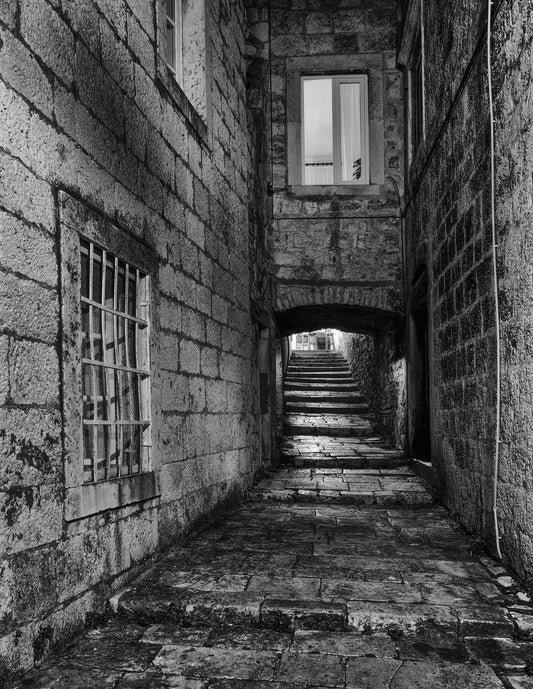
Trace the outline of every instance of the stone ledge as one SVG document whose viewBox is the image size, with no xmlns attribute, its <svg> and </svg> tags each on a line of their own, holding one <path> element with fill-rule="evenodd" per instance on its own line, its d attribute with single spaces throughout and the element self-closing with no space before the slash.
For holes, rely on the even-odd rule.
<svg viewBox="0 0 533 689">
<path fill-rule="evenodd" d="M 72 521 L 92 515 L 105 510 L 117 508 L 151 499 L 160 495 L 159 482 L 155 471 L 136 475 L 73 487 L 66 490 L 65 515 L 66 521 Z"/>
<path fill-rule="evenodd" d="M 375 184 L 364 185 L 346 184 L 340 185 L 289 185 L 287 188 L 287 193 L 295 196 L 321 196 L 326 197 L 337 196 L 366 197 L 370 196 L 375 197 L 384 194 L 384 186 Z"/>
</svg>

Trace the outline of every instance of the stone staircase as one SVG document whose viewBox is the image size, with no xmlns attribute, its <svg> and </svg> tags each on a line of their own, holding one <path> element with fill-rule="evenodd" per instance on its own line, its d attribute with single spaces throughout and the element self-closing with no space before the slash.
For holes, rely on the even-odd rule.
<svg viewBox="0 0 533 689">
<path fill-rule="evenodd" d="M 358 389 L 344 356 L 338 351 L 293 352 L 289 362 L 285 382 L 284 410 L 285 414 L 285 436 L 281 453 L 286 466 L 260 483 L 252 494 L 253 499 L 369 505 L 423 507 L 433 504 L 433 496 L 426 483 L 420 480 L 406 463 L 402 453 L 387 446 L 383 440 L 375 435 L 371 421 L 368 404 Z"/>
<path fill-rule="evenodd" d="M 285 432 L 290 435 L 328 435 L 354 437 L 368 437 L 373 435 L 373 430 L 368 418 L 368 406 L 356 386 L 349 369 L 348 363 L 341 353 L 334 351 L 325 352 L 294 352 L 288 366 L 285 381 Z"/>
</svg>

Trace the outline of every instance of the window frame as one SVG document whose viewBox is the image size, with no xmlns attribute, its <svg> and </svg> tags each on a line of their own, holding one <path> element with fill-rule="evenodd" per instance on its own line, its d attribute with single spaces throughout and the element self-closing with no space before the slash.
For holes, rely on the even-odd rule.
<svg viewBox="0 0 533 689">
<path fill-rule="evenodd" d="M 82 379 L 90 378 L 91 395 L 86 398 L 82 391 L 82 453 L 81 460 L 84 467 L 84 484 L 144 473 L 150 470 L 152 440 L 151 435 L 150 334 L 150 276 L 93 241 L 80 236 L 81 270 L 81 286 L 84 282 L 83 263 L 85 254 L 88 269 L 87 280 L 87 296 L 80 290 L 81 313 L 87 308 L 88 351 L 82 351 Z M 92 456 L 90 472 L 86 467 L 85 434 L 92 428 L 92 449 L 98 446 L 98 428 L 121 429 L 117 464 L 113 466 L 107 456 L 103 477 L 98 467 L 98 456 Z M 140 455 L 136 463 L 130 462 L 124 463 L 124 431 L 127 426 L 140 427 L 141 433 L 139 445 Z M 123 417 L 123 393 L 116 392 L 121 388 L 119 381 L 123 374 L 128 374 L 134 378 L 130 384 L 137 387 L 137 400 L 129 398 L 135 418 L 129 419 Z M 113 388 L 116 393 L 116 403 L 111 405 L 113 419 L 98 416 L 98 401 L 108 397 L 109 374 L 113 371 Z M 107 304 L 107 269 L 110 259 L 113 267 L 112 307 Z M 94 295 L 94 271 L 97 263 L 101 263 L 100 290 L 100 301 Z M 124 309 L 120 308 L 118 293 L 121 266 L 124 271 Z M 116 362 L 119 358 L 121 331 L 119 318 L 124 321 L 124 362 Z M 107 324 L 112 318 L 111 333 L 113 361 L 107 360 L 108 338 Z M 135 291 L 135 314 L 131 313 L 129 305 L 129 292 L 133 276 Z M 102 369 L 102 395 L 97 394 L 97 369 Z M 101 340 L 101 358 L 95 353 L 95 341 Z M 134 349 L 130 351 L 131 326 L 133 326 Z M 86 400 L 88 409 L 92 409 L 92 416 L 85 413 Z M 100 332 L 95 332 L 95 324 L 99 321 Z M 135 359 L 135 367 L 129 358 L 133 355 Z M 106 404 L 103 416 L 107 416 L 108 409 Z M 84 329 L 82 317 L 82 350 Z M 111 444 L 109 436 L 104 444 Z"/>
<path fill-rule="evenodd" d="M 67 522 L 85 518 L 103 511 L 159 498 L 159 459 L 153 444 L 150 465 L 143 472 L 90 482 L 84 481 L 82 422 L 83 418 L 82 375 L 81 240 L 92 243 L 135 266 L 148 277 L 148 291 L 150 307 L 149 323 L 153 325 L 157 316 L 155 310 L 154 277 L 157 273 L 157 258 L 152 251 L 133 236 L 66 192 L 58 191 L 61 287 L 61 320 L 62 410 L 64 433 L 65 516 Z M 152 326 L 146 339 L 150 346 L 149 381 L 156 380 L 156 352 Z M 150 442 L 157 438 L 158 418 L 153 402 L 150 398 Z"/>
<path fill-rule="evenodd" d="M 165 26 L 166 30 L 165 37 L 165 59 L 167 66 L 179 85 L 183 85 L 183 11 L 182 0 L 165 0 Z M 166 58 L 166 52 L 168 49 L 168 43 L 169 27 L 172 28 L 174 38 L 171 51 L 175 65 L 170 64 Z M 168 10 L 170 4 L 172 4 L 174 11 L 174 18 L 171 17 Z"/>
<path fill-rule="evenodd" d="M 164 95 L 169 107 L 181 113 L 190 125 L 200 144 L 210 148 L 212 133 L 210 129 L 212 121 L 211 84 L 211 47 L 208 39 L 211 20 L 206 0 L 179 0 L 179 15 L 181 23 L 181 43 L 180 68 L 178 76 L 167 61 L 167 7 L 166 0 L 155 0 L 155 18 L 157 35 L 156 54 L 156 85 Z"/>
<path fill-rule="evenodd" d="M 364 74 L 352 73 L 354 74 L 301 74 L 300 79 L 300 110 L 301 114 L 300 131 L 300 150 L 301 158 L 300 165 L 301 183 L 304 187 L 317 186 L 369 186 L 369 141 L 370 137 L 369 126 L 368 97 L 368 76 Z M 306 183 L 305 178 L 305 119 L 304 86 L 305 81 L 320 80 L 330 79 L 332 83 L 332 124 L 333 146 L 333 179 L 332 183 L 322 184 Z M 341 124 L 340 87 L 341 83 L 354 83 L 360 85 L 360 104 L 361 176 L 360 180 L 342 180 L 341 175 Z"/>
<path fill-rule="evenodd" d="M 425 29 L 423 20 L 424 10 L 423 0 L 410 0 L 404 9 L 403 26 L 398 54 L 398 64 L 403 67 L 406 96 L 404 100 L 404 110 L 406 123 L 405 132 L 405 146 L 406 150 L 405 167 L 406 180 L 410 177 L 412 167 L 416 160 L 423 154 L 419 153 L 424 149 L 426 140 L 426 105 L 425 82 Z"/>
</svg>

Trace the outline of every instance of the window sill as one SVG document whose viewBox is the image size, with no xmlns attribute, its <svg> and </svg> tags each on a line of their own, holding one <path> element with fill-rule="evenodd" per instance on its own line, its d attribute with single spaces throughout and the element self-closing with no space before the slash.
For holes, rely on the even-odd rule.
<svg viewBox="0 0 533 689">
<path fill-rule="evenodd" d="M 78 486 L 66 490 L 65 516 L 66 522 L 84 518 L 109 509 L 114 509 L 158 497 L 160 493 L 158 478 L 154 471 L 147 473 Z"/>
<path fill-rule="evenodd" d="M 363 185 L 347 184 L 345 185 L 289 185 L 287 190 L 289 194 L 296 196 L 330 197 L 333 196 L 359 197 L 377 197 L 384 193 L 383 186 L 375 184 Z"/>
<path fill-rule="evenodd" d="M 197 137 L 200 143 L 208 148 L 208 129 L 205 121 L 190 101 L 185 93 L 172 74 L 167 65 L 160 61 L 157 75 L 156 84 L 160 90 L 170 98 L 173 103 L 185 118 L 188 124 Z"/>
</svg>

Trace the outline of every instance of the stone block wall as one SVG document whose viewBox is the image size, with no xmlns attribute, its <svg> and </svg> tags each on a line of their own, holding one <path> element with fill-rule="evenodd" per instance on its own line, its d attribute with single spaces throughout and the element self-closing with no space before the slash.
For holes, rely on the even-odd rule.
<svg viewBox="0 0 533 689">
<path fill-rule="evenodd" d="M 376 431 L 391 445 L 401 450 L 405 449 L 406 397 L 405 359 L 401 352 L 401 343 L 399 334 L 392 331 L 379 332 L 374 336 L 363 334 L 341 333 L 340 348 L 348 361 L 353 375 L 362 393 L 368 402 L 370 412 Z"/>
<path fill-rule="evenodd" d="M 268 288 L 260 290 L 250 266 L 248 189 L 253 146 L 246 114 L 245 11 L 240 0 L 205 1 L 206 42 L 187 94 L 174 84 L 161 59 L 161 36 L 155 33 L 164 3 L 132 0 L 12 0 L 0 3 L 0 356 L 0 675 L 32 665 L 83 623 L 88 611 L 101 610 L 108 593 L 126 581 L 160 547 L 174 542 L 194 521 L 220 503 L 243 492 L 260 469 L 258 427 L 259 400 L 257 355 L 250 312 L 250 291 L 268 308 Z M 64 501 L 69 438 L 65 437 L 65 333 L 60 316 L 71 293 L 63 272 L 60 244 L 65 198 L 79 209 L 78 218 L 91 217 L 92 224 L 114 228 L 126 245 L 136 243 L 154 256 L 152 345 L 153 467 L 159 488 L 153 497 L 67 522 Z"/>
<path fill-rule="evenodd" d="M 403 167 L 402 138 L 402 100 L 401 77 L 395 62 L 397 9 L 394 2 L 381 0 L 370 2 L 317 3 L 309 1 L 296 3 L 272 2 L 270 17 L 272 74 L 272 104 L 274 215 L 273 260 L 277 284 L 278 310 L 319 303 L 326 290 L 331 304 L 369 305 L 379 313 L 400 311 L 400 242 L 397 200 L 385 176 L 392 175 L 402 187 Z M 367 74 L 369 92 L 370 184 L 363 187 L 346 185 L 305 187 L 301 181 L 299 153 L 301 132 L 300 79 L 304 74 Z"/>
<path fill-rule="evenodd" d="M 531 421 L 533 417 L 533 353 L 532 344 L 533 322 L 533 238 L 531 229 L 533 225 L 533 78 L 531 70 L 531 56 L 533 49 L 533 4 L 511 1 L 503 3 L 496 20 L 493 41 L 493 74 L 495 95 L 497 196 L 496 206 L 501 322 L 503 368 L 502 375 L 502 435 L 498 498 L 503 551 L 518 573 L 533 587 L 533 441 Z"/>
<path fill-rule="evenodd" d="M 412 284 L 418 267 L 417 260 L 427 261 L 429 276 L 429 328 L 431 343 L 431 407 L 432 455 L 442 491 L 448 504 L 470 530 L 487 533 L 490 529 L 489 517 L 492 461 L 494 446 L 494 375 L 494 301 L 490 278 L 490 181 L 488 173 L 488 117 L 486 71 L 483 55 L 473 60 L 473 68 L 463 90 L 457 93 L 459 79 L 454 72 L 464 67 L 464 55 L 459 60 L 452 38 L 452 27 L 447 21 L 441 25 L 441 33 L 437 37 L 431 30 L 443 14 L 443 10 L 435 1 L 424 8 L 426 83 L 426 140 L 414 161 L 409 177 L 407 222 L 410 265 L 407 284 Z M 434 98 L 445 82 L 452 78 L 456 89 L 447 106 Z M 472 20 L 468 11 L 454 12 L 454 25 Z M 436 139 L 437 133 L 444 124 L 442 134 Z M 439 72 L 434 65 L 442 65 Z"/>
<path fill-rule="evenodd" d="M 412 282 L 420 265 L 427 262 L 429 277 L 429 308 L 432 457 L 445 502 L 468 529 L 484 536 L 486 544 L 494 551 L 493 503 L 496 396 L 496 323 L 492 263 L 490 164 L 490 130 L 486 54 L 486 4 L 458 3 L 448 7 L 432 0 L 424 3 L 426 140 L 411 166 L 407 196 L 408 255 L 410 259 L 408 283 Z M 531 8 L 513 1 L 494 4 L 493 55 L 494 94 L 496 101 L 496 209 L 502 334 L 503 338 L 501 463 L 499 473 L 498 507 L 504 556 L 522 577 L 533 580 L 533 530 L 530 511 L 531 492 L 530 389 L 531 350 L 529 345 L 531 276 L 529 242 L 531 222 L 531 111 L 530 90 Z"/>
</svg>

